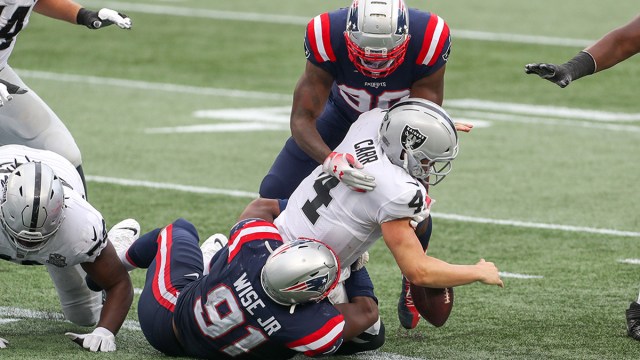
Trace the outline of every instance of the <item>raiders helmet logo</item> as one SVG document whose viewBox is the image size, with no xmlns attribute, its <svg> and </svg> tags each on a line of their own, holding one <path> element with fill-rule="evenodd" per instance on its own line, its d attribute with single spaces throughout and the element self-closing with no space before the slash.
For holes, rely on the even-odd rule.
<svg viewBox="0 0 640 360">
<path fill-rule="evenodd" d="M 424 144 L 428 137 L 420 132 L 418 129 L 413 128 L 406 124 L 402 132 L 401 138 L 401 142 L 404 148 L 408 150 L 414 150 L 420 147 Z"/>
</svg>

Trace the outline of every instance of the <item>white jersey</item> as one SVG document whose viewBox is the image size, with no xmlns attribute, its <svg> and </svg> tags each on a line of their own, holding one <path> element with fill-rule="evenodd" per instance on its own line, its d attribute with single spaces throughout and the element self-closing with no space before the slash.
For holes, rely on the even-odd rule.
<svg viewBox="0 0 640 360">
<path fill-rule="evenodd" d="M 354 154 L 364 166 L 364 171 L 375 177 L 376 187 L 372 192 L 357 192 L 350 189 L 331 175 L 322 172 L 322 166 L 318 166 L 309 176 L 305 178 L 292 194 L 286 208 L 274 221 L 284 238 L 289 241 L 303 237 L 316 239 L 325 243 L 335 251 L 343 268 L 349 266 L 373 244 L 382 234 L 380 225 L 387 221 L 418 216 L 428 217 L 430 204 L 425 187 L 400 167 L 391 163 L 380 147 L 378 136 L 378 130 L 385 113 L 378 108 L 361 115 L 357 121 L 352 124 L 349 131 L 342 142 L 334 151 L 338 152 Z"/>
<path fill-rule="evenodd" d="M 102 214 L 86 201 L 82 181 L 74 166 L 67 160 L 61 156 L 50 151 L 34 149 L 18 145 L 0 146 L 0 178 L 3 185 L 8 176 L 16 167 L 25 162 L 36 161 L 47 164 L 62 181 L 65 195 L 63 214 L 65 218 L 58 230 L 42 249 L 36 252 L 23 253 L 10 243 L 5 229 L 0 229 L 0 258 L 22 264 L 33 264 L 52 265 L 58 267 L 67 267 L 87 262 L 93 262 L 107 244 L 106 227 Z"/>
<path fill-rule="evenodd" d="M 15 45 L 18 33 L 27 26 L 31 13 L 38 0 L 0 0 L 0 8 L 2 9 L 0 13 L 0 39 L 0 70 L 6 66 L 11 53 Z"/>
</svg>

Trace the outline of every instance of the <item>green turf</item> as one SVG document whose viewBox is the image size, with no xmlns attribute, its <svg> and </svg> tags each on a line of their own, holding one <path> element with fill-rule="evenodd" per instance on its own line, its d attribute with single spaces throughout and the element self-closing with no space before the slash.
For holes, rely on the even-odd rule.
<svg viewBox="0 0 640 360">
<path fill-rule="evenodd" d="M 15 69 L 53 73 L 54 80 L 24 74 L 24 80 L 65 120 L 82 151 L 87 175 L 254 193 L 289 133 L 285 130 L 252 132 L 148 134 L 150 128 L 230 123 L 230 120 L 195 118 L 194 111 L 286 106 L 305 63 L 302 44 L 305 24 L 283 24 L 149 14 L 142 11 L 124 11 L 134 19 L 133 31 L 111 28 L 95 31 L 50 20 L 34 14 L 27 29 L 20 35 L 10 63 Z M 476 285 L 455 288 L 455 305 L 449 321 L 439 329 L 422 322 L 415 331 L 400 330 L 396 314 L 400 272 L 382 242 L 372 248 L 370 268 L 388 335 L 382 352 L 431 359 L 640 359 L 640 344 L 625 336 L 624 310 L 637 295 L 640 279 L 638 265 L 619 263 L 620 259 L 639 258 L 638 237 L 631 237 L 456 221 L 435 217 L 430 254 L 453 263 L 473 263 L 482 257 L 495 262 L 503 272 L 542 276 L 534 279 L 505 278 L 505 289 Z M 640 171 L 635 157 L 640 151 L 640 121 L 599 121 L 545 117 L 545 122 L 515 122 L 532 114 L 478 114 L 475 109 L 450 107 L 451 116 L 489 121 L 490 127 L 478 127 L 469 134 L 461 134 L 461 151 L 450 176 L 433 190 L 435 214 L 640 232 L 638 182 Z M 411 7 L 431 6 L 453 29 L 453 48 L 447 69 L 445 102 L 463 99 L 640 114 L 636 88 L 640 73 L 639 58 L 633 58 L 607 71 L 583 79 L 563 89 L 523 72 L 525 63 L 540 61 L 563 62 L 582 47 L 471 40 L 455 33 L 462 30 L 595 40 L 612 28 L 627 22 L 637 11 L 637 4 L 630 0 L 614 2 L 543 0 L 533 3 L 469 0 L 420 2 L 407 0 Z M 138 218 L 145 232 L 182 216 L 197 224 L 202 239 L 214 232 L 226 232 L 251 198 L 90 182 L 89 197 L 111 225 L 125 217 Z M 43 318 L 0 324 L 0 336 L 11 341 L 11 348 L 0 351 L 1 359 L 96 359 L 63 337 L 65 331 L 89 331 L 67 323 Z M 59 303 L 45 270 L 1 262 L 0 267 L 0 306 L 59 313 Z M 281 13 L 302 19 L 345 5 L 348 1 L 275 0 L 216 1 L 188 0 L 177 2 L 147 0 L 134 3 L 190 9 L 275 14 Z M 163 359 L 146 343 L 140 331 L 124 329 L 118 336 L 118 353 L 99 355 L 105 359 Z M 161 83 L 193 87 L 189 93 L 179 89 L 145 89 L 108 83 L 92 84 L 68 80 L 65 74 L 138 81 L 149 88 Z M 144 271 L 132 272 L 134 287 L 143 287 Z M 230 90 L 275 94 L 270 100 L 255 94 L 235 95 Z M 128 319 L 138 321 L 135 304 Z M 94 8 L 100 2 L 85 1 Z"/>
</svg>

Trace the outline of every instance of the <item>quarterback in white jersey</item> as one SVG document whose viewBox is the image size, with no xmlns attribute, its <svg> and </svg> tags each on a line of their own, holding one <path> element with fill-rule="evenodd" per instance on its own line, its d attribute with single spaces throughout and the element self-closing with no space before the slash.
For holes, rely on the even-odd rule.
<svg viewBox="0 0 640 360">
<path fill-rule="evenodd" d="M 375 177 L 377 185 L 375 189 L 366 193 L 353 191 L 346 186 L 338 186 L 338 179 L 322 171 L 322 167 L 318 167 L 298 186 L 289 199 L 287 207 L 274 222 L 285 238 L 292 240 L 301 237 L 320 239 L 331 247 L 336 253 L 343 268 L 347 268 L 353 263 L 382 236 L 381 224 L 391 220 L 405 218 L 427 219 L 429 212 L 430 200 L 424 185 L 411 176 L 402 168 L 393 164 L 382 151 L 378 137 L 380 125 L 386 111 L 375 109 L 361 115 L 353 125 L 343 141 L 334 152 L 354 154 L 366 173 Z"/>
<path fill-rule="evenodd" d="M 56 288 L 65 318 L 80 326 L 92 326 L 98 324 L 99 337 L 92 339 L 101 345 L 104 335 L 113 337 L 123 323 L 132 301 L 132 287 L 130 278 L 122 265 L 114 248 L 108 240 L 105 222 L 101 213 L 86 201 L 82 180 L 73 165 L 60 155 L 46 150 L 35 149 L 19 145 L 0 146 L 0 182 L 3 196 L 0 205 L 0 259 L 24 265 L 45 265 Z M 106 290 L 107 296 L 103 311 L 102 294 L 89 290 L 84 279 L 87 273 Z M 109 338 L 102 351 L 115 351 L 115 340 L 111 341 L 113 349 L 109 349 Z M 6 345 L 6 341 L 0 340 L 0 349 Z M 89 335 L 75 335 L 83 338 Z"/>
<path fill-rule="evenodd" d="M 33 90 L 28 87 L 8 64 L 9 58 L 15 46 L 18 35 L 28 24 L 32 10 L 46 16 L 95 29 L 116 23 L 120 28 L 127 29 L 131 27 L 131 21 L 127 16 L 110 9 L 102 9 L 98 12 L 87 10 L 71 0 L 0 0 L 0 145 L 13 144 L 20 144 L 35 148 L 50 150 L 62 155 L 75 166 L 83 178 L 81 153 L 70 132 L 56 114 Z"/>
<path fill-rule="evenodd" d="M 372 191 L 354 192 L 334 177 L 322 172 L 321 165 L 298 186 L 289 199 L 285 209 L 278 215 L 278 201 L 271 199 L 257 199 L 244 211 L 243 216 L 276 217 L 274 221 L 283 237 L 290 241 L 300 238 L 311 238 L 324 242 L 336 251 L 341 265 L 348 269 L 378 238 L 382 237 L 405 277 L 416 285 L 437 288 L 446 288 L 480 281 L 487 284 L 503 285 L 495 265 L 482 259 L 474 265 L 453 265 L 426 255 L 415 233 L 415 226 L 429 215 L 431 200 L 427 195 L 423 183 L 435 185 L 448 174 L 458 151 L 458 140 L 454 123 L 440 106 L 424 99 L 410 98 L 398 102 L 387 111 L 376 109 L 363 113 L 351 127 L 344 140 L 334 151 L 354 154 L 366 173 L 374 176 L 377 185 Z"/>
</svg>

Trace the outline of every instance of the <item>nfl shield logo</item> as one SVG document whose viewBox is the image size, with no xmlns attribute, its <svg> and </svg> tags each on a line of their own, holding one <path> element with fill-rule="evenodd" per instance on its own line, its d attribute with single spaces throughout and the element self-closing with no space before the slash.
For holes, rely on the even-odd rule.
<svg viewBox="0 0 640 360">
<path fill-rule="evenodd" d="M 61 268 L 67 266 L 66 261 L 66 257 L 63 256 L 59 254 L 51 253 L 47 262 L 48 263 Z"/>
</svg>

